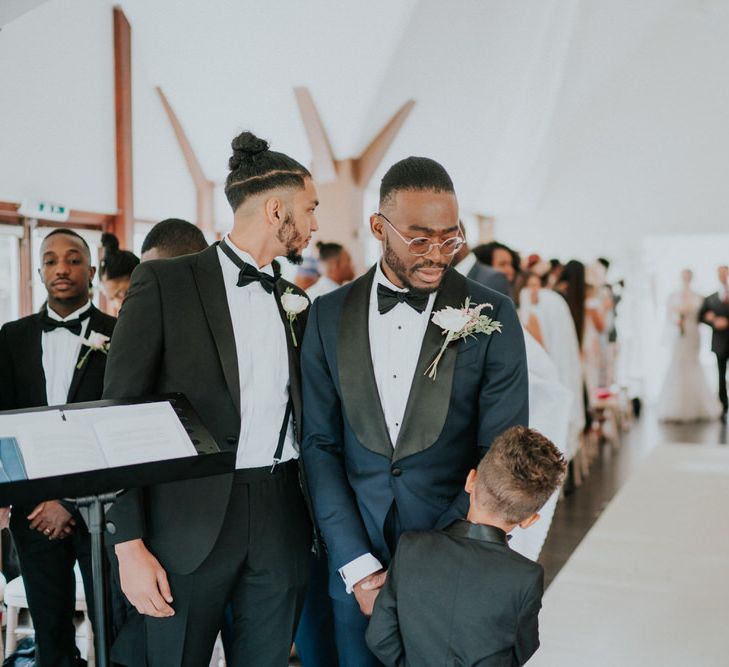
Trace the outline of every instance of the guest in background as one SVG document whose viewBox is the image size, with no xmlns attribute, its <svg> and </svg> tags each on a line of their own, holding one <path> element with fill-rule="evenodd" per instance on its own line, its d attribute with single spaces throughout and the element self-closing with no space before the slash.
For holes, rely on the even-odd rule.
<svg viewBox="0 0 729 667">
<path fill-rule="evenodd" d="M 585 425 L 585 407 L 582 399 L 583 393 L 583 384 L 580 348 L 574 323 L 568 305 L 562 297 L 551 289 L 537 288 L 538 281 L 535 276 L 530 276 L 521 294 L 519 311 L 522 322 L 529 322 L 536 318 L 543 347 L 555 366 L 559 383 L 570 392 L 568 428 L 564 449 L 567 459 L 571 460 L 579 449 L 580 435 Z M 561 445 L 562 441 L 556 436 L 543 430 L 535 423 L 529 424 L 549 436 L 556 444 Z"/>
<path fill-rule="evenodd" d="M 145 238 L 141 250 L 141 262 L 156 259 L 165 259 L 197 253 L 207 248 L 208 244 L 202 232 L 198 227 L 187 221 L 175 218 L 168 218 L 157 223 L 150 231 Z"/>
<path fill-rule="evenodd" d="M 726 375 L 729 356 L 729 266 L 723 265 L 718 268 L 719 288 L 716 292 L 705 298 L 699 313 L 699 320 L 712 327 L 712 349 L 717 359 L 719 379 L 719 399 L 723 408 L 721 418 L 725 423 L 729 404 L 727 397 Z"/>
<path fill-rule="evenodd" d="M 520 261 L 518 255 L 507 246 L 495 241 L 479 245 L 474 248 L 472 252 L 480 262 L 504 274 L 512 286 L 520 269 Z"/>
<path fill-rule="evenodd" d="M 319 278 L 318 265 L 317 258 L 310 256 L 305 256 L 302 262 L 299 266 L 293 281 L 296 286 L 305 291 L 315 284 Z"/>
<path fill-rule="evenodd" d="M 563 267 L 559 259 L 553 258 L 549 260 L 550 267 L 546 276 L 545 277 L 545 286 L 553 290 L 559 280 Z"/>
<path fill-rule="evenodd" d="M 658 402 L 658 418 L 665 421 L 688 422 L 704 419 L 716 419 L 721 413 L 721 406 L 709 389 L 699 359 L 700 338 L 698 314 L 702 306 L 703 297 L 691 289 L 692 271 L 686 269 L 681 272 L 682 287 L 669 296 L 667 307 L 668 322 L 672 335 L 672 353 Z"/>
<path fill-rule="evenodd" d="M 20 409 L 101 399 L 107 355 L 86 346 L 83 341 L 94 333 L 110 337 L 117 320 L 95 309 L 90 299 L 90 286 L 95 274 L 88 245 L 81 236 L 69 229 L 58 229 L 47 235 L 41 245 L 41 279 L 47 291 L 47 303 L 41 312 L 4 325 L 0 331 L 0 410 Z M 57 500 L 49 500 L 36 505 L 18 505 L 13 507 L 10 525 L 16 546 L 35 633 L 36 649 L 35 664 L 41 667 L 73 667 L 78 664 L 73 620 L 76 596 L 75 561 L 79 561 L 90 616 L 94 621 L 91 567 L 90 538 L 84 522 L 73 504 Z"/>
<path fill-rule="evenodd" d="M 461 274 L 479 283 L 511 298 L 512 294 L 511 284 L 505 275 L 491 266 L 480 261 L 465 242 L 454 258 L 453 267 Z M 465 229 L 461 221 L 461 229 L 464 239 L 466 238 Z"/>
<path fill-rule="evenodd" d="M 318 242 L 317 246 L 319 258 L 319 272 L 321 276 L 313 285 L 306 290 L 308 297 L 312 301 L 317 297 L 331 292 L 354 278 L 354 270 L 351 255 L 343 246 L 337 243 L 328 243 Z"/>
<path fill-rule="evenodd" d="M 114 234 L 104 233 L 101 240 L 104 252 L 99 271 L 102 289 L 115 315 L 117 315 L 128 292 L 132 272 L 141 261 L 129 250 L 120 250 L 118 238 Z"/>
<path fill-rule="evenodd" d="M 528 273 L 526 276 L 525 285 L 519 298 L 520 307 L 519 311 L 521 320 L 523 325 L 540 345 L 545 346 L 539 316 L 535 307 L 539 305 L 539 298 L 542 287 L 542 283 L 540 277 L 534 273 Z"/>
</svg>

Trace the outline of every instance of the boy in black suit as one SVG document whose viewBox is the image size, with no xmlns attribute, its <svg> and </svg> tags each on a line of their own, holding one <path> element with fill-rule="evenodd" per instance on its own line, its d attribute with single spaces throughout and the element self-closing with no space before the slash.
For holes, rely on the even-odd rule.
<svg viewBox="0 0 729 667">
<path fill-rule="evenodd" d="M 47 304 L 40 312 L 6 324 L 0 330 L 0 411 L 96 400 L 101 399 L 106 356 L 98 347 L 111 336 L 116 320 L 96 309 L 90 301 L 90 285 L 95 273 L 89 247 L 81 236 L 69 229 L 59 229 L 48 234 L 42 243 L 40 274 L 48 293 Z M 77 663 L 73 620 L 75 601 L 74 563 L 78 559 L 83 577 L 87 603 L 92 607 L 90 538 L 87 530 L 74 506 L 59 500 L 48 500 L 35 505 L 12 507 L 10 526 L 17 550 L 35 632 L 36 648 L 36 665 L 40 667 L 70 667 Z M 90 346 L 85 341 L 99 344 Z"/>
<path fill-rule="evenodd" d="M 531 429 L 519 426 L 510 429 L 496 439 L 476 470 L 470 470 L 465 489 L 471 495 L 467 520 L 459 520 L 444 530 L 404 534 L 400 540 L 384 586 L 377 599 L 366 636 L 369 649 L 387 666 L 469 665 L 510 667 L 524 664 L 539 647 L 538 618 L 543 590 L 543 567 L 508 549 L 507 534 L 518 526 L 525 529 L 539 519 L 538 511 L 562 482 L 566 465 L 562 455 L 550 441 Z"/>
</svg>

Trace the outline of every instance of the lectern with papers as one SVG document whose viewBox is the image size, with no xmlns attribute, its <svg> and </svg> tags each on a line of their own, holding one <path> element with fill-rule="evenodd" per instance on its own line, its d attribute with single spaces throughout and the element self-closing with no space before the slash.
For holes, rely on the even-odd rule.
<svg viewBox="0 0 729 667">
<path fill-rule="evenodd" d="M 122 490 L 173 481 L 210 476 L 233 471 L 235 464 L 234 451 L 221 452 L 182 393 L 134 400 L 110 400 L 0 412 L 0 508 L 15 504 L 29 504 L 51 499 L 73 499 L 81 511 L 91 533 L 96 623 L 96 662 L 99 667 L 109 667 L 109 643 L 103 545 L 103 535 L 106 530 L 113 533 L 116 528 L 105 521 L 105 510 Z"/>
</svg>

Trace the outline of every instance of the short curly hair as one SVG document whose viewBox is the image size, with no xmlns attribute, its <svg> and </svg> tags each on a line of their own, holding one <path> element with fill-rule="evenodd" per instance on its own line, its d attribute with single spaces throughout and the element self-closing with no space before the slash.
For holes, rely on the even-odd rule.
<svg viewBox="0 0 729 667">
<path fill-rule="evenodd" d="M 511 523 L 518 523 L 528 518 L 542 508 L 554 491 L 559 488 L 564 478 L 566 463 L 563 455 L 551 441 L 536 431 L 522 426 L 511 428 L 496 438 L 478 466 L 476 478 L 476 500 L 481 507 Z"/>
</svg>

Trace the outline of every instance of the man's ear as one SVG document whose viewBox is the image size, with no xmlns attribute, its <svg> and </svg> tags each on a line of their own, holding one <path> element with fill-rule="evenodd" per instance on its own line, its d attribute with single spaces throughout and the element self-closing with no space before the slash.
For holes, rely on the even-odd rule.
<svg viewBox="0 0 729 667">
<path fill-rule="evenodd" d="M 265 201 L 264 206 L 267 222 L 270 224 L 280 224 L 285 218 L 285 206 L 283 200 L 279 197 L 270 197 Z"/>
<path fill-rule="evenodd" d="M 89 280 L 90 286 L 93 282 L 94 278 L 96 274 L 97 269 L 94 265 L 90 267 L 89 276 Z"/>
<path fill-rule="evenodd" d="M 375 214 L 372 214 L 369 219 L 371 231 L 374 237 L 379 241 L 383 241 L 384 235 L 383 227 L 385 223 L 381 217 Z"/>
<path fill-rule="evenodd" d="M 518 524 L 520 528 L 525 529 L 529 527 L 535 523 L 540 519 L 540 513 L 534 513 L 529 517 L 525 519 Z"/>
<path fill-rule="evenodd" d="M 465 490 L 468 494 L 472 494 L 475 487 L 476 475 L 477 474 L 475 469 L 471 469 L 467 477 L 465 485 Z"/>
</svg>

